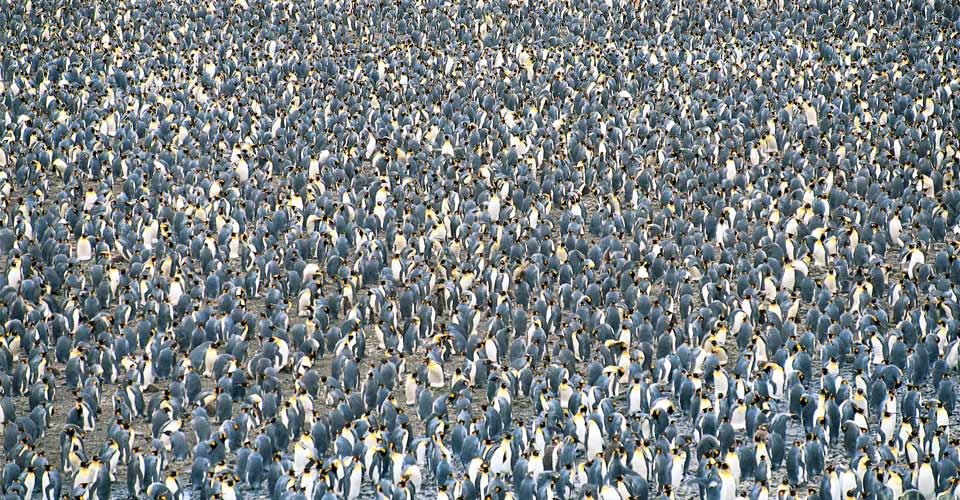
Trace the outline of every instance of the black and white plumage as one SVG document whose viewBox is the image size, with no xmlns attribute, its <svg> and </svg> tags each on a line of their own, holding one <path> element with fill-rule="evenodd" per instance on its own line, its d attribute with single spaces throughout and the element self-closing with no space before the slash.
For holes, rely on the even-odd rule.
<svg viewBox="0 0 960 500">
<path fill-rule="evenodd" d="M 960 10 L 949 2 L 863 3 L 708 0 L 699 6 L 641 0 L 508 2 L 90 2 L 18 2 L 1 11 L 0 76 L 0 414 L 4 496 L 226 498 L 254 495 L 276 498 L 625 498 L 802 496 L 812 490 L 835 497 L 956 496 L 955 379 L 960 360 L 958 138 L 956 34 Z"/>
</svg>

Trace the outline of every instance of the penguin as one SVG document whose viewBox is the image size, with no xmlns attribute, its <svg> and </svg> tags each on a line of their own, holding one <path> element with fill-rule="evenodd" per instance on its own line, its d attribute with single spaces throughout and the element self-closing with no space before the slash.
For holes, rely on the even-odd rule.
<svg viewBox="0 0 960 500">
<path fill-rule="evenodd" d="M 445 380 L 442 365 L 431 357 L 428 357 L 424 362 L 426 370 L 426 377 L 429 385 L 433 388 L 445 387 Z"/>
<path fill-rule="evenodd" d="M 62 487 L 61 477 L 59 471 L 53 469 L 52 465 L 48 463 L 44 465 L 39 477 L 39 488 L 41 496 L 44 500 L 52 500 L 60 498 Z"/>
<path fill-rule="evenodd" d="M 86 234 L 82 234 L 77 238 L 76 247 L 76 257 L 77 261 L 82 262 L 90 261 L 93 257 L 93 246 L 89 238 Z"/>
<path fill-rule="evenodd" d="M 916 489 L 923 498 L 931 498 L 935 496 L 937 488 L 937 481 L 933 467 L 929 455 L 926 455 L 918 466 L 914 476 L 913 484 Z"/>
</svg>

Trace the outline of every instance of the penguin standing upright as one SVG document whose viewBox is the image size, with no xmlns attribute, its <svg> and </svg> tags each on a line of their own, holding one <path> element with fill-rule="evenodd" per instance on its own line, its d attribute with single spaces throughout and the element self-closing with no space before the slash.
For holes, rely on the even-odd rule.
<svg viewBox="0 0 960 500">
<path fill-rule="evenodd" d="M 931 460 L 929 455 L 925 455 L 920 464 L 918 464 L 917 469 L 914 474 L 914 479 L 913 483 L 915 488 L 923 498 L 932 498 L 936 496 L 937 488 L 937 481 Z"/>
<path fill-rule="evenodd" d="M 77 239 L 76 246 L 76 259 L 81 262 L 85 262 L 90 261 L 93 257 L 93 247 L 89 237 L 85 234 L 81 234 Z"/>
</svg>

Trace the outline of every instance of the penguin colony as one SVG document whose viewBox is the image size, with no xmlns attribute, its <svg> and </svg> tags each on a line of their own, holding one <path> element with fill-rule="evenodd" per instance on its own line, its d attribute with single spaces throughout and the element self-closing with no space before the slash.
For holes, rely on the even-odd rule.
<svg viewBox="0 0 960 500">
<path fill-rule="evenodd" d="M 6 3 L 0 13 L 0 413 L 3 499 L 415 499 L 900 499 L 960 498 L 957 373 L 960 362 L 958 124 L 960 6 L 952 1 L 605 0 L 355 1 L 26 0 Z"/>
</svg>

